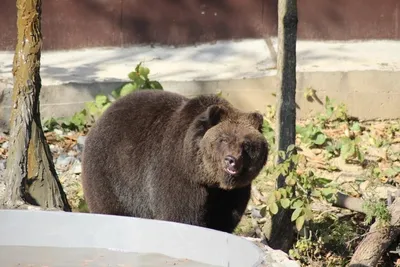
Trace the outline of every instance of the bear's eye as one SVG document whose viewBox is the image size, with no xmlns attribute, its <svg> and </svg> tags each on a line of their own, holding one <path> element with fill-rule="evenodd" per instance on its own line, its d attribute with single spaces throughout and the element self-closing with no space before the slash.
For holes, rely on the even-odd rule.
<svg viewBox="0 0 400 267">
<path fill-rule="evenodd" d="M 227 136 L 222 136 L 219 138 L 219 142 L 221 143 L 225 143 L 224 144 L 228 143 L 228 139 Z"/>
<path fill-rule="evenodd" d="M 249 140 L 245 140 L 242 145 L 243 151 L 244 154 L 250 158 L 254 158 L 254 157 L 256 154 L 256 150 L 257 150 L 254 143 L 253 143 Z"/>
</svg>

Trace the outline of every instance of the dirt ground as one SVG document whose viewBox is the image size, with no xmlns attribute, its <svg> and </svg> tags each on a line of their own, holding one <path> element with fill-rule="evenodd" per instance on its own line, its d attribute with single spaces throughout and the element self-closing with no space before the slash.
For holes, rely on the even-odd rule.
<svg viewBox="0 0 400 267">
<path fill-rule="evenodd" d="M 340 123 L 323 127 L 314 121 L 302 121 L 298 125 L 304 128 L 308 125 L 312 125 L 309 132 L 298 134 L 297 144 L 300 149 L 298 153 L 304 156 L 305 161 L 300 163 L 297 172 L 312 170 L 316 176 L 327 178 L 341 191 L 351 196 L 379 200 L 385 200 L 389 194 L 394 195 L 400 183 L 400 120 L 386 121 L 358 122 L 346 123 Z M 79 132 L 67 132 L 56 128 L 56 130 L 45 133 L 52 152 L 57 172 L 68 198 L 70 204 L 75 212 L 87 212 L 80 179 L 81 165 L 81 159 L 85 138 L 84 134 Z M 264 170 L 255 181 L 252 197 L 247 211 L 235 233 L 244 236 L 258 238 L 262 237 L 264 218 L 260 214 L 260 207 L 265 204 L 269 193 L 273 190 L 274 182 Z M 349 218 L 356 221 L 355 227 L 347 230 L 353 233 L 357 228 L 361 231 L 351 238 L 359 238 L 368 228 L 363 222 L 364 216 L 358 217 L 357 213 L 334 207 L 328 203 L 316 202 L 313 206 L 313 212 L 321 218 L 325 216 L 334 214 L 337 218 Z M 9 146 L 7 134 L 1 134 L 0 139 L 0 198 L 4 191 L 4 173 Z M 318 258 L 331 257 L 335 263 L 335 258 L 344 256 L 339 253 L 328 253 L 326 248 L 317 240 L 313 240 L 306 249 L 307 254 L 321 244 L 319 255 L 309 256 L 314 260 L 307 262 L 306 266 L 318 265 Z M 354 141 L 355 153 L 351 148 L 348 158 L 343 157 L 343 141 L 336 149 L 334 143 L 348 137 Z M 318 133 L 323 133 L 327 141 L 322 145 L 318 145 Z M 328 224 L 330 228 L 338 220 L 332 220 Z M 361 160 L 357 152 L 358 150 L 362 156 Z M 300 232 L 298 237 L 299 241 L 302 235 Z"/>
</svg>

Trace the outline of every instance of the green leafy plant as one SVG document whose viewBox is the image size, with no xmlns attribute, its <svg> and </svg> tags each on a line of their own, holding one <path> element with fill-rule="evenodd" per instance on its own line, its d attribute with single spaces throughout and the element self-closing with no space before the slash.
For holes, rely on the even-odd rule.
<svg viewBox="0 0 400 267">
<path fill-rule="evenodd" d="M 400 166 L 393 166 L 389 168 L 384 171 L 384 175 L 390 179 L 390 178 L 394 178 L 399 175 L 400 175 Z"/>
<path fill-rule="evenodd" d="M 310 123 L 305 126 L 296 125 L 296 133 L 300 135 L 301 139 L 302 142 L 306 145 L 310 147 L 315 146 L 321 146 L 325 144 L 326 143 L 328 139 L 326 135 L 322 132 L 321 128 L 311 123 Z"/>
<path fill-rule="evenodd" d="M 71 117 L 69 118 L 51 118 L 43 122 L 43 127 L 45 131 L 53 131 L 54 129 L 58 129 L 60 128 L 69 131 L 83 131 L 86 125 L 86 121 L 87 113 L 86 109 L 81 110 L 83 111 L 77 112 Z"/>
<path fill-rule="evenodd" d="M 374 145 L 375 147 L 380 148 L 386 146 L 390 144 L 389 141 L 383 138 L 379 137 L 370 137 L 370 143 Z"/>
<path fill-rule="evenodd" d="M 273 150 L 275 143 L 275 132 L 273 128 L 271 127 L 270 123 L 266 120 L 264 120 L 263 123 L 263 131 L 264 135 L 267 140 L 268 144 L 270 144 L 270 151 Z"/>
<path fill-rule="evenodd" d="M 325 213 L 320 216 L 308 224 L 307 231 L 304 231 L 304 234 L 298 237 L 297 241 L 289 251 L 289 255 L 300 262 L 304 266 L 347 266 L 354 249 L 359 244 L 355 241 L 361 241 L 357 237 L 365 233 L 368 229 L 368 227 L 363 227 L 359 225 L 358 219 L 358 215 L 347 216 L 339 219 L 331 213 Z"/>
<path fill-rule="evenodd" d="M 340 155 L 341 144 L 335 140 L 328 140 L 326 143 L 325 150 L 327 153 L 327 159 L 330 159 L 335 157 L 339 157 Z"/>
<path fill-rule="evenodd" d="M 111 92 L 111 95 L 100 94 L 96 95 L 95 100 L 85 103 L 85 107 L 82 111 L 76 112 L 71 118 L 51 118 L 43 123 L 45 130 L 50 131 L 56 128 L 61 128 L 65 130 L 82 131 L 89 126 L 94 123 L 111 104 L 118 99 L 134 91 L 146 89 L 163 90 L 162 86 L 158 81 L 150 80 L 149 77 L 150 72 L 149 68 L 143 67 L 141 61 L 135 68 L 135 70 L 129 73 L 128 76 L 131 81 L 116 89 Z"/>
<path fill-rule="evenodd" d="M 317 117 L 320 122 L 324 125 L 328 122 L 335 122 L 333 121 L 343 122 L 348 121 L 349 118 L 347 114 L 347 110 L 346 106 L 342 103 L 338 105 L 334 105 L 336 104 L 327 96 L 326 95 L 325 103 L 324 108 L 325 106 L 325 113 L 322 113 Z"/>
<path fill-rule="evenodd" d="M 360 148 L 361 138 L 358 136 L 353 139 L 349 137 L 345 136 L 340 139 L 339 144 L 340 142 L 340 153 L 342 157 L 346 160 L 356 159 L 360 161 L 361 162 L 363 162 L 365 158 L 363 153 Z"/>
<path fill-rule="evenodd" d="M 293 258 L 297 260 L 300 260 L 303 264 L 308 265 L 311 263 L 311 260 L 320 260 L 321 258 L 321 253 L 323 249 L 323 243 L 321 238 L 315 238 L 312 233 L 307 237 L 303 236 L 298 239 L 295 244 L 293 248 L 289 250 L 289 255 Z"/>
<path fill-rule="evenodd" d="M 375 218 L 379 220 L 379 221 L 382 225 L 386 224 L 390 221 L 391 217 L 390 213 L 385 202 L 380 200 L 378 201 L 368 200 L 364 202 L 363 206 L 363 210 L 364 210 L 366 214 L 365 221 L 366 225 L 371 223 L 373 218 Z"/>
<path fill-rule="evenodd" d="M 268 199 L 266 209 L 273 215 L 278 214 L 279 208 L 292 209 L 293 211 L 291 219 L 295 224 L 298 231 L 300 231 L 306 221 L 312 220 L 313 216 L 311 205 L 314 199 L 325 200 L 331 202 L 335 201 L 337 190 L 333 187 L 329 186 L 330 180 L 324 178 L 318 177 L 311 171 L 300 173 L 296 171 L 296 168 L 299 163 L 304 160 L 304 156 L 299 154 L 294 153 L 295 149 L 294 144 L 288 147 L 287 152 L 281 151 L 277 154 L 283 159 L 282 163 L 272 166 L 266 170 L 271 179 L 275 179 L 282 174 L 286 179 L 285 180 L 286 186 L 278 189 L 271 193 Z"/>
<path fill-rule="evenodd" d="M 381 180 L 378 181 L 382 182 L 383 178 L 386 178 L 390 183 L 392 179 L 393 179 L 400 175 L 400 166 L 392 166 L 384 170 L 374 165 L 372 166 L 370 166 L 368 174 L 373 178 L 377 178 Z"/>
<path fill-rule="evenodd" d="M 387 128 L 386 129 L 386 133 L 389 137 L 393 137 L 398 133 L 400 132 L 400 123 L 395 123 L 391 125 Z"/>
<path fill-rule="evenodd" d="M 90 102 L 86 103 L 86 108 L 91 117 L 91 122 L 94 122 L 114 101 L 134 91 L 139 90 L 148 89 L 163 90 L 162 85 L 158 81 L 150 80 L 149 77 L 150 72 L 149 68 L 143 66 L 141 61 L 135 68 L 135 70 L 129 73 L 128 76 L 131 81 L 125 84 L 121 87 L 116 89 L 111 92 L 111 96 L 107 96 L 103 94 L 97 95 L 94 102 Z"/>
<path fill-rule="evenodd" d="M 113 97 L 117 99 L 118 98 L 126 95 L 134 91 L 144 89 L 150 89 L 163 90 L 162 86 L 158 81 L 150 80 L 149 77 L 150 72 L 149 68 L 145 67 L 142 66 L 142 62 L 141 62 L 136 66 L 135 70 L 129 73 L 128 76 L 131 81 L 122 86 L 119 90 L 115 90 L 111 93 Z"/>
</svg>

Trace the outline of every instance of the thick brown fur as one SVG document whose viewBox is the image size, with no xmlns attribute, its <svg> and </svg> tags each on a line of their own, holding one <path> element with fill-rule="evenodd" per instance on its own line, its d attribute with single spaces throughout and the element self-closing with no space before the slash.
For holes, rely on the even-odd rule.
<svg viewBox="0 0 400 267">
<path fill-rule="evenodd" d="M 231 233 L 239 222 L 249 201 L 252 180 L 257 176 L 267 160 L 268 146 L 262 132 L 262 116 L 258 113 L 246 113 L 238 110 L 225 100 L 217 96 L 201 96 L 190 99 L 174 93 L 158 90 L 144 90 L 132 93 L 118 100 L 106 111 L 89 132 L 83 154 L 83 166 L 82 179 L 85 196 L 90 212 L 95 213 L 128 216 L 172 221 L 210 228 Z"/>
</svg>

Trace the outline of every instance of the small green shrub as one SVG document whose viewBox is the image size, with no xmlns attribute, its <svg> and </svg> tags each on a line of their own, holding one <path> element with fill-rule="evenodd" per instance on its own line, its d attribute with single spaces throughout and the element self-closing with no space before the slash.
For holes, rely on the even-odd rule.
<svg viewBox="0 0 400 267">
<path fill-rule="evenodd" d="M 150 80 L 149 77 L 150 72 L 149 68 L 143 67 L 141 61 L 135 68 L 135 70 L 129 73 L 128 76 L 131 81 L 116 89 L 111 92 L 111 95 L 106 95 L 102 94 L 96 95 L 95 100 L 90 102 L 85 103 L 85 107 L 82 111 L 76 112 L 71 118 L 51 118 L 43 122 L 44 130 L 51 131 L 58 127 L 68 131 L 83 131 L 88 127 L 93 124 L 112 103 L 118 99 L 134 91 L 146 89 L 163 90 L 162 86 L 158 81 Z"/>
<path fill-rule="evenodd" d="M 337 190 L 330 185 L 330 180 L 321 177 L 317 177 L 311 170 L 303 173 L 297 172 L 297 165 L 304 160 L 304 156 L 295 153 L 295 146 L 292 145 L 288 147 L 286 152 L 281 151 L 277 154 L 283 159 L 282 163 L 267 168 L 267 174 L 270 178 L 275 180 L 282 175 L 285 179 L 286 186 L 278 189 L 271 193 L 265 208 L 273 215 L 278 214 L 279 208 L 292 209 L 293 211 L 291 219 L 295 224 L 298 231 L 301 230 L 305 222 L 310 220 L 313 218 L 313 214 L 311 210 L 311 204 L 315 199 L 331 202 L 335 201 Z"/>
<path fill-rule="evenodd" d="M 307 146 L 311 147 L 316 146 L 320 146 L 324 145 L 327 141 L 328 140 L 327 136 L 323 133 L 321 128 L 311 123 L 310 123 L 305 126 L 296 125 L 296 133 L 300 135 L 302 143 L 303 143 Z"/>
<path fill-rule="evenodd" d="M 385 202 L 383 201 L 373 201 L 369 200 L 364 202 L 363 206 L 363 210 L 364 210 L 366 214 L 365 221 L 366 225 L 371 223 L 373 218 L 375 218 L 383 225 L 388 224 L 391 218 L 391 215 Z"/>
<path fill-rule="evenodd" d="M 349 116 L 347 114 L 347 110 L 346 106 L 342 103 L 338 105 L 334 105 L 336 104 L 327 96 L 326 95 L 325 103 L 324 108 L 325 106 L 325 112 L 320 114 L 317 116 L 317 120 L 323 125 L 325 125 L 329 122 L 346 122 L 349 120 Z"/>
</svg>

